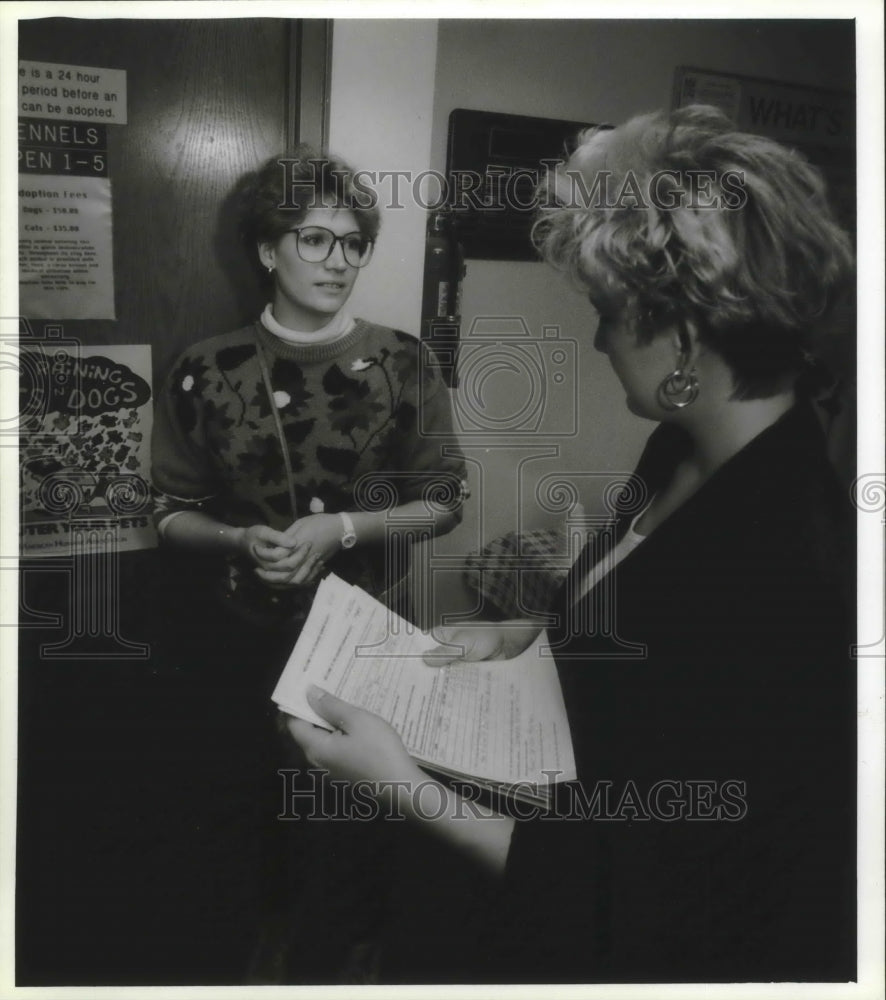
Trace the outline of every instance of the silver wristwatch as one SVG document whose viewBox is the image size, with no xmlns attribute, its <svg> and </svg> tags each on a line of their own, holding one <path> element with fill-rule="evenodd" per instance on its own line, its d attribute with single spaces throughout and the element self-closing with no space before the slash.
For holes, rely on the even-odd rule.
<svg viewBox="0 0 886 1000">
<path fill-rule="evenodd" d="M 339 515 L 343 523 L 343 533 L 341 539 L 341 545 L 343 549 L 350 549 L 357 543 L 357 536 L 355 532 L 353 521 L 348 513 L 340 512 Z"/>
</svg>

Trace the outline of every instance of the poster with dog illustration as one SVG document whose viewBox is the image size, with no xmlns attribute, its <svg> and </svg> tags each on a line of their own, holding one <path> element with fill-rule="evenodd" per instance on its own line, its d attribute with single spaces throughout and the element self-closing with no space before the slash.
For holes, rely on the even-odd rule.
<svg viewBox="0 0 886 1000">
<path fill-rule="evenodd" d="M 21 554 L 28 557 L 68 556 L 74 553 L 72 538 L 92 537 L 90 550 L 105 551 L 111 545 L 121 552 L 156 546 L 156 534 L 152 523 L 149 478 L 150 438 L 152 419 L 151 350 L 149 345 L 106 345 L 90 347 L 67 341 L 44 340 L 22 345 L 20 388 L 20 440 Z"/>
</svg>

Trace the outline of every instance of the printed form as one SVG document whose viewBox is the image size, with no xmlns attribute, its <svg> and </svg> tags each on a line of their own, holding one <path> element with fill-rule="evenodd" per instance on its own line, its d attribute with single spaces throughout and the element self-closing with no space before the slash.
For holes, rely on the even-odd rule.
<svg viewBox="0 0 886 1000">
<path fill-rule="evenodd" d="M 547 644 L 543 633 L 521 656 L 508 660 L 437 667 L 425 665 L 421 654 L 439 644 L 432 636 L 418 630 L 363 591 L 332 575 L 322 581 L 305 625 L 271 698 L 286 712 L 328 729 L 330 725 L 315 714 L 306 701 L 306 690 L 313 682 L 344 700 L 381 716 L 399 733 L 410 755 L 420 762 L 451 774 L 510 784 L 524 781 L 537 786 L 576 778 L 575 765 L 564 703 L 553 659 L 539 657 L 537 650 Z M 544 771 L 557 772 L 552 780 Z"/>
</svg>

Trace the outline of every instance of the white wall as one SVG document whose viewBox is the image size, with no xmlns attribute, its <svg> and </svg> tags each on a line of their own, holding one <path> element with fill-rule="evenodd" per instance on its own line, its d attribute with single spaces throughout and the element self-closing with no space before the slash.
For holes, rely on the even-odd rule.
<svg viewBox="0 0 886 1000">
<path fill-rule="evenodd" d="M 677 21 L 341 20 L 334 22 L 330 148 L 359 166 L 377 170 L 444 170 L 448 113 L 458 107 L 595 122 L 618 122 L 639 112 L 670 106 L 675 67 L 685 65 L 844 90 L 854 89 L 854 76 L 846 45 L 838 45 L 834 26 L 812 21 Z M 439 552 L 460 553 L 517 526 L 530 528 L 554 522 L 531 498 L 534 484 L 544 473 L 585 469 L 601 472 L 630 470 L 652 426 L 627 413 L 622 393 L 603 358 L 592 350 L 592 315 L 581 294 L 540 263 L 469 261 L 463 296 L 463 334 L 467 336 L 477 316 L 522 316 L 534 338 L 547 325 L 580 344 L 575 375 L 581 389 L 578 434 L 551 440 L 557 455 L 528 464 L 529 449 L 471 449 L 474 499 L 463 525 L 437 544 Z M 352 303 L 355 313 L 418 333 L 426 213 L 407 197 L 404 208 L 386 211 L 376 260 L 360 278 Z M 490 401 L 512 412 L 513 402 L 506 378 Z M 592 491 L 583 497 L 591 510 L 597 505 Z"/>
<path fill-rule="evenodd" d="M 434 117 L 434 160 L 439 165 L 445 161 L 446 121 L 450 108 L 461 107 L 576 120 L 619 122 L 633 114 L 670 106 L 675 67 L 686 65 L 834 89 L 854 89 L 855 80 L 841 47 L 836 45 L 832 26 L 814 21 L 762 21 L 596 20 L 496 21 L 440 20 Z"/>
<path fill-rule="evenodd" d="M 429 167 L 437 40 L 436 20 L 340 20 L 334 23 L 330 108 L 330 150 L 361 170 L 409 170 L 417 174 Z M 409 198 L 401 198 L 401 209 L 382 205 L 382 228 L 374 259 L 360 276 L 349 304 L 353 314 L 419 335 L 426 213 Z M 382 194 L 391 189 L 390 181 L 379 188 Z"/>
</svg>

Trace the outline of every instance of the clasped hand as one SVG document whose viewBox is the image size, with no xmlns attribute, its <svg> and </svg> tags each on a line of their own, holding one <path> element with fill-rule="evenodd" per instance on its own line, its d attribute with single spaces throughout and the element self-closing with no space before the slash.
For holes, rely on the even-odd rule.
<svg viewBox="0 0 886 1000">
<path fill-rule="evenodd" d="M 339 551 L 342 529 L 341 520 L 334 514 L 313 514 L 295 521 L 284 533 L 262 524 L 246 528 L 243 539 L 243 549 L 255 564 L 255 574 L 270 587 L 288 587 L 310 585 L 324 572 L 326 560 Z"/>
</svg>

